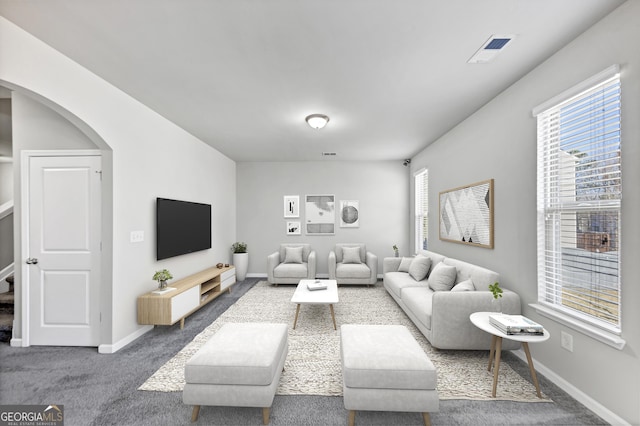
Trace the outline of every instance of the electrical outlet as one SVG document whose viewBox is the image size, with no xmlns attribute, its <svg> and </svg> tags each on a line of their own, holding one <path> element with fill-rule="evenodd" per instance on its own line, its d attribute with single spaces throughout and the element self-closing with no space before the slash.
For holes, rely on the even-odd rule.
<svg viewBox="0 0 640 426">
<path fill-rule="evenodd" d="M 131 231 L 130 236 L 130 242 L 134 243 L 137 242 L 143 242 L 144 240 L 144 231 Z"/>
<path fill-rule="evenodd" d="M 570 334 L 563 331 L 561 331 L 561 345 L 562 347 L 570 352 L 573 352 L 573 336 Z"/>
</svg>

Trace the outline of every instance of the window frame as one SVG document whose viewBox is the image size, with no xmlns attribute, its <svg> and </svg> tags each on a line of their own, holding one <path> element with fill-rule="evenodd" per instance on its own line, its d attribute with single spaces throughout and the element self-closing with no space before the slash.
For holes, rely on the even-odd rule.
<svg viewBox="0 0 640 426">
<path fill-rule="evenodd" d="M 538 267 L 538 302 L 531 305 L 537 312 L 618 349 L 622 349 L 626 342 L 621 338 L 622 330 L 622 300 L 621 293 L 622 289 L 620 251 L 621 200 L 622 196 L 621 189 L 619 198 L 603 207 L 597 200 L 589 210 L 590 214 L 604 210 L 614 211 L 617 215 L 617 273 L 618 311 L 616 324 L 608 324 L 594 315 L 567 308 L 552 299 L 557 299 L 557 284 L 547 282 L 546 274 L 559 272 L 554 267 L 563 262 L 556 260 L 550 267 L 546 259 L 549 253 L 547 237 L 549 229 L 546 222 L 549 214 L 558 214 L 574 212 L 577 225 L 578 212 L 576 208 L 580 203 L 576 200 L 567 203 L 559 202 L 553 206 L 549 201 L 550 196 L 544 185 L 555 181 L 548 174 L 544 161 L 548 159 L 541 148 L 541 142 L 550 142 L 551 137 L 541 135 L 540 120 L 550 111 L 556 111 L 580 98 L 584 93 L 617 78 L 621 87 L 620 70 L 618 65 L 614 65 L 533 109 L 533 115 L 538 123 L 538 134 L 536 138 L 538 146 L 537 217 L 538 241 L 537 257 Z M 561 247 L 562 230 L 554 233 L 550 240 L 551 244 Z M 554 247 L 551 254 L 562 258 L 562 252 Z M 560 165 L 562 161 L 559 157 L 552 161 L 552 165 Z M 562 178 L 559 173 L 555 180 L 559 182 Z M 556 223 L 566 223 L 560 217 Z M 563 281 L 561 278 L 559 289 L 563 289 Z M 595 265 L 590 272 L 597 274 Z M 622 136 L 618 137 L 622 146 Z M 621 164 L 621 153 L 618 160 Z M 620 173 L 620 183 L 623 178 Z"/>
</svg>

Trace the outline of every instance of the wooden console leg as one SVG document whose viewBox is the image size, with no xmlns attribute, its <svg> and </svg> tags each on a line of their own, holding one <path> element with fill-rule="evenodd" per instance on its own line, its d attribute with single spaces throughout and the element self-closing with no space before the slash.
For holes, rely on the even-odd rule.
<svg viewBox="0 0 640 426">
<path fill-rule="evenodd" d="M 180 321 L 180 329 L 184 329 L 185 319 L 186 318 L 182 318 Z"/>
<path fill-rule="evenodd" d="M 355 424 L 355 419 L 356 411 L 354 410 L 350 410 L 348 416 L 348 426 L 354 426 Z"/>
<path fill-rule="evenodd" d="M 191 422 L 196 422 L 198 418 L 200 409 L 200 405 L 194 405 L 192 413 Z"/>
<path fill-rule="evenodd" d="M 427 412 L 423 412 L 422 415 L 423 415 L 424 425 L 427 426 L 431 426 L 430 418 L 430 414 Z"/>
<path fill-rule="evenodd" d="M 263 425 L 268 425 L 269 423 L 270 411 L 270 407 L 263 407 L 262 409 Z"/>
</svg>

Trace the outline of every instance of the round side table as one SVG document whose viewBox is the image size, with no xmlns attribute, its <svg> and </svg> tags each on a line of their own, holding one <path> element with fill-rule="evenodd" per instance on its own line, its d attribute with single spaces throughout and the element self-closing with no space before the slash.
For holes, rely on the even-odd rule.
<svg viewBox="0 0 640 426">
<path fill-rule="evenodd" d="M 489 323 L 489 315 L 497 313 L 493 312 L 477 312 L 470 315 L 470 320 L 475 326 L 492 335 L 492 340 L 490 348 L 488 371 L 490 371 L 495 360 L 494 371 L 494 375 L 492 393 L 492 397 L 496 397 L 497 384 L 502 346 L 502 339 L 506 339 L 521 342 L 526 355 L 530 371 L 536 389 L 537 397 L 542 397 L 529 348 L 529 343 L 536 343 L 546 341 L 550 336 L 549 332 L 543 328 L 543 335 L 508 335 Z"/>
</svg>

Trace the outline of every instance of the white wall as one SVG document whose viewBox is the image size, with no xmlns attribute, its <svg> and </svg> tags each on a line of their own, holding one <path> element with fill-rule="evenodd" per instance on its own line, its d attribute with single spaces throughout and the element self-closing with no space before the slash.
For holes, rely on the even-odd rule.
<svg viewBox="0 0 640 426">
<path fill-rule="evenodd" d="M 397 244 L 403 254 L 408 254 L 409 247 L 408 228 L 409 213 L 408 170 L 400 161 L 386 162 L 329 162 L 320 161 L 314 162 L 238 163 L 237 170 L 238 194 L 237 202 L 238 222 L 237 235 L 239 240 L 247 242 L 250 255 L 249 273 L 266 275 L 266 257 L 277 250 L 281 242 L 309 242 L 317 253 L 317 273 L 326 277 L 328 254 L 337 242 L 359 242 L 367 244 L 367 249 L 378 256 L 380 275 L 382 271 L 382 257 L 393 256 L 392 245 Z M 299 195 L 301 204 L 299 221 L 304 225 L 304 196 L 314 194 L 326 194 L 335 195 L 336 205 L 336 234 L 329 236 L 305 235 L 304 228 L 299 236 L 287 236 L 285 230 L 285 224 L 288 219 L 284 218 L 283 195 Z M 340 228 L 337 212 L 340 200 L 358 200 L 360 211 L 360 228 Z"/>
<path fill-rule="evenodd" d="M 230 261 L 228 248 L 235 239 L 236 217 L 235 163 L 148 108 L 6 20 L 0 16 L 0 84 L 26 94 L 53 109 L 80 129 L 103 153 L 103 215 L 112 218 L 103 224 L 103 255 L 107 260 L 108 268 L 103 267 L 102 314 L 104 323 L 101 338 L 101 349 L 108 352 L 117 349 L 144 330 L 136 321 L 136 297 L 157 286 L 151 278 L 155 269 L 170 268 L 175 278 L 180 278 L 221 261 Z M 154 203 L 157 196 L 212 204 L 213 247 L 209 250 L 156 262 L 155 257 L 155 226 Z M 145 240 L 141 243 L 129 243 L 130 231 L 144 230 Z M 20 182 L 18 178 L 14 188 L 17 195 L 20 191 Z M 58 149 L 59 143 L 54 141 L 47 149 Z M 20 224 L 16 224 L 16 240 L 19 234 Z M 14 151 L 14 157 L 19 159 L 20 153 Z M 18 337 L 21 324 L 17 321 Z"/>
<path fill-rule="evenodd" d="M 551 338 L 548 342 L 534 345 L 531 349 L 536 362 L 558 376 L 560 382 L 576 388 L 576 392 L 595 402 L 591 408 L 601 409 L 631 424 L 640 424 L 640 374 L 640 312 L 637 308 L 640 292 L 636 277 L 640 276 L 640 265 L 637 261 L 640 245 L 639 235 L 640 197 L 637 185 L 640 180 L 640 122 L 637 118 L 640 114 L 640 50 L 636 41 L 640 39 L 640 2 L 627 2 L 473 115 L 412 159 L 412 169 L 428 166 L 430 182 L 430 234 L 434 236 L 438 233 L 437 192 L 490 178 L 495 178 L 495 250 L 489 250 L 440 241 L 432 237 L 429 245 L 434 251 L 483 265 L 500 272 L 504 286 L 514 290 L 521 295 L 524 314 L 543 324 L 550 330 Z M 536 123 L 531 112 L 535 106 L 615 63 L 622 65 L 623 203 L 622 275 L 623 283 L 623 337 L 627 342 L 626 348 L 620 351 L 539 315 L 528 304 L 537 302 L 536 223 Z M 572 353 L 560 348 L 560 331 L 565 331 L 573 335 L 575 349 Z M 498 59 L 492 64 L 483 66 L 501 66 Z"/>
</svg>

